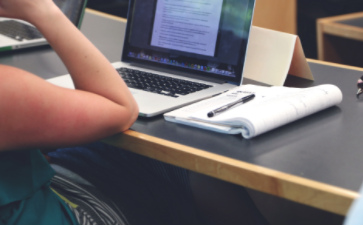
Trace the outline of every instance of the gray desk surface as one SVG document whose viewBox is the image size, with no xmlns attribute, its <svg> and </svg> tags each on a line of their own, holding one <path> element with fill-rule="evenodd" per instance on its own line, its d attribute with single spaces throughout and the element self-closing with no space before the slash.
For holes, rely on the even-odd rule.
<svg viewBox="0 0 363 226">
<path fill-rule="evenodd" d="M 139 118 L 133 126 L 132 130 L 155 137 L 170 141 L 256 165 L 283 172 L 289 174 L 343 188 L 353 191 L 358 191 L 363 179 L 363 135 L 362 131 L 363 125 L 363 101 L 358 101 L 355 97 L 357 79 L 362 75 L 361 71 L 324 65 L 310 62 L 310 66 L 316 80 L 311 82 L 290 77 L 287 82 L 288 86 L 305 87 L 328 83 L 337 85 L 343 91 L 344 99 L 341 104 L 250 140 L 246 140 L 239 136 L 225 135 L 185 126 L 171 123 L 164 121 L 162 116 L 151 118 Z M 120 21 L 108 19 L 91 13 L 87 13 L 81 30 L 108 58 L 112 62 L 120 60 L 125 26 Z M 27 50 L 22 50 L 9 53 L 1 53 L 0 58 L 0 64 L 10 65 L 24 69 L 45 78 L 50 78 L 68 73 L 60 60 L 50 47 L 41 47 Z"/>
<path fill-rule="evenodd" d="M 363 28 L 363 18 L 354 18 L 356 19 L 352 19 L 346 20 L 336 21 L 337 23 L 353 26 Z"/>
</svg>

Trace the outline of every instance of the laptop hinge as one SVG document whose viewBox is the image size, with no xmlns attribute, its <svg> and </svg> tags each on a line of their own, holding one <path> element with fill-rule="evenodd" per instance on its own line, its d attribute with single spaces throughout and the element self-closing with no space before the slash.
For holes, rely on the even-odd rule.
<svg viewBox="0 0 363 226">
<path fill-rule="evenodd" d="M 226 83 L 226 81 L 224 81 L 217 79 L 191 73 L 183 72 L 175 70 L 164 68 L 157 67 L 143 64 L 133 62 L 129 64 L 131 65 L 130 66 L 138 67 L 147 69 L 159 71 L 165 73 L 173 74 L 178 75 L 189 78 L 203 80 L 209 82 L 220 84 Z"/>
<path fill-rule="evenodd" d="M 227 81 L 228 84 L 230 84 L 234 85 L 239 86 L 239 84 L 235 82 Z"/>
</svg>

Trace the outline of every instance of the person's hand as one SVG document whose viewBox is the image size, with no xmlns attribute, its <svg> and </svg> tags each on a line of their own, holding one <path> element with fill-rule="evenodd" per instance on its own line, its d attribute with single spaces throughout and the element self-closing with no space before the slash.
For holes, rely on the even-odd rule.
<svg viewBox="0 0 363 226">
<path fill-rule="evenodd" d="M 52 0 L 0 0 L 0 17 L 5 17 L 19 19 L 28 21 L 32 23 L 36 22 L 37 20 L 41 20 L 46 18 L 51 15 L 51 14 L 57 7 Z"/>
</svg>

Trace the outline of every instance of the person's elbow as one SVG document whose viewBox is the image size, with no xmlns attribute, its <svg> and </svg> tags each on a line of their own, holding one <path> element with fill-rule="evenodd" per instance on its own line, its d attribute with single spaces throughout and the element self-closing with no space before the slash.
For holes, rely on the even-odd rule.
<svg viewBox="0 0 363 226">
<path fill-rule="evenodd" d="M 133 105 L 132 109 L 130 113 L 130 122 L 128 126 L 125 127 L 123 131 L 127 130 L 128 129 L 134 124 L 137 119 L 139 115 L 139 108 L 137 102 L 136 104 L 136 100 Z"/>
<path fill-rule="evenodd" d="M 134 100 L 133 102 L 130 106 L 125 109 L 125 114 L 123 118 L 123 122 L 120 127 L 118 132 L 123 132 L 127 130 L 134 124 L 138 117 L 139 113 L 139 108 L 136 102 Z"/>
</svg>

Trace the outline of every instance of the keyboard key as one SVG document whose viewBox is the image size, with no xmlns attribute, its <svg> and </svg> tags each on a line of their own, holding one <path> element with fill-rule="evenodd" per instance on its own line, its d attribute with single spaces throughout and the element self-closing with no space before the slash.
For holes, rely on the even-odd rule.
<svg viewBox="0 0 363 226">
<path fill-rule="evenodd" d="M 0 34 L 4 35 L 11 38 L 15 39 L 19 41 L 23 41 L 24 39 L 29 40 L 38 39 L 43 37 L 39 31 L 34 27 L 17 21 L 11 20 L 7 20 L 5 21 L 1 21 L 0 24 Z"/>
<path fill-rule="evenodd" d="M 145 91 L 176 98 L 180 97 L 178 95 L 184 96 L 193 93 L 212 87 L 212 86 L 200 83 L 193 82 L 185 80 L 173 78 L 152 73 L 144 72 L 137 70 L 130 69 L 126 68 L 117 68 L 116 70 L 120 75 L 123 79 L 129 88 L 139 89 Z"/>
</svg>

